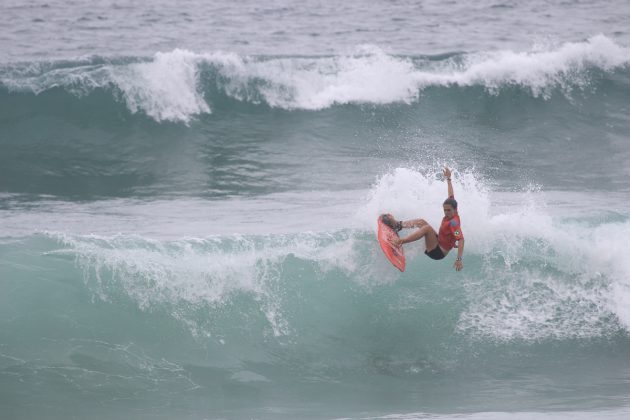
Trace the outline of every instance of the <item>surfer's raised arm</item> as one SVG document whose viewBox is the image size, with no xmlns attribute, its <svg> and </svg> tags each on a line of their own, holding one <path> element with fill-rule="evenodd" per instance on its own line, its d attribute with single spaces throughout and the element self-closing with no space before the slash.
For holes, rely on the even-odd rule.
<svg viewBox="0 0 630 420">
<path fill-rule="evenodd" d="M 447 182 L 448 188 L 448 197 L 450 198 L 454 198 L 454 193 L 451 180 L 451 172 L 449 168 L 445 167 L 443 170 L 443 174 Z"/>
</svg>

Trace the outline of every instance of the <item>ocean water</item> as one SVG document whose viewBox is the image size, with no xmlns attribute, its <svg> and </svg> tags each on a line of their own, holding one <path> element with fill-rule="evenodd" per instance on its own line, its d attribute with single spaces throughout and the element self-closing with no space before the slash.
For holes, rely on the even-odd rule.
<svg viewBox="0 0 630 420">
<path fill-rule="evenodd" d="M 630 260 L 626 257 L 630 217 L 630 5 L 625 1 L 438 1 L 324 2 L 116 1 L 4 0 L 0 5 L 0 419 L 630 419 Z M 422 217 L 437 227 L 446 190 L 440 168 L 450 166 L 466 241 L 463 271 L 453 270 L 454 255 L 438 263 L 425 257 L 421 241 L 406 245 L 407 271 L 400 273 L 385 260 L 375 239 L 377 215 L 387 211 L 403 219 Z"/>
</svg>

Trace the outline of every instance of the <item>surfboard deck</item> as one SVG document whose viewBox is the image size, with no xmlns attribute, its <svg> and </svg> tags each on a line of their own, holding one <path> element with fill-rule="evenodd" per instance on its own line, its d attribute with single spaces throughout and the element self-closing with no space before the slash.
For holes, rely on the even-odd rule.
<svg viewBox="0 0 630 420">
<path fill-rule="evenodd" d="M 402 272 L 404 273 L 406 262 L 402 245 L 398 247 L 393 247 L 390 242 L 391 237 L 399 237 L 396 232 L 382 221 L 382 215 L 377 219 L 378 227 L 377 239 L 384 254 L 391 263 Z"/>
</svg>

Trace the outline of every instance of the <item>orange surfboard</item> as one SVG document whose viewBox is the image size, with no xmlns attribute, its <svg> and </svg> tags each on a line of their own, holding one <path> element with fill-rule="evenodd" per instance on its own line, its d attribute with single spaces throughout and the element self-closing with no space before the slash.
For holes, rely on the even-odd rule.
<svg viewBox="0 0 630 420">
<path fill-rule="evenodd" d="M 391 228 L 382 222 L 382 216 L 379 216 L 377 221 L 378 225 L 378 229 L 377 238 L 381 248 L 388 259 L 392 264 L 402 272 L 404 272 L 406 262 L 402 245 L 395 248 L 391 245 L 390 240 L 393 237 L 398 237 L 398 234 Z"/>
</svg>

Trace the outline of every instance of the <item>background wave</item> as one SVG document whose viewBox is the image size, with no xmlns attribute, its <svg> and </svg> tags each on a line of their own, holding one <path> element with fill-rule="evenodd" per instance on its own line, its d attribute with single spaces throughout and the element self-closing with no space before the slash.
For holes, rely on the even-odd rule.
<svg viewBox="0 0 630 420">
<path fill-rule="evenodd" d="M 321 110 L 335 105 L 354 104 L 374 104 L 417 103 L 426 89 L 438 87 L 480 87 L 493 96 L 512 87 L 534 97 L 550 98 L 555 92 L 568 96 L 577 91 L 590 90 L 621 71 L 624 78 L 630 61 L 630 51 L 601 34 L 585 41 L 558 45 L 538 45 L 525 52 L 502 51 L 410 57 L 389 55 L 376 47 L 360 47 L 354 54 L 344 56 L 292 57 L 239 56 L 233 53 L 220 52 L 200 54 L 184 50 L 175 50 L 169 53 L 158 53 L 150 60 L 134 58 L 120 59 L 94 58 L 76 62 L 31 63 L 4 65 L 0 70 L 0 84 L 4 89 L 3 95 L 32 93 L 38 95 L 59 89 L 78 97 L 90 96 L 97 91 L 124 105 L 131 114 L 141 113 L 156 121 L 175 121 L 189 123 L 193 118 L 222 108 L 228 100 L 289 110 Z M 63 95 L 52 100 L 60 102 Z"/>
<path fill-rule="evenodd" d="M 35 63 L 4 66 L 0 72 L 0 102 L 6 111 L 0 123 L 0 189 L 9 193 L 91 199 L 106 197 L 221 197 L 265 195 L 300 190 L 359 190 L 376 174 L 388 171 L 393 166 L 415 167 L 426 161 L 457 161 L 461 167 L 473 168 L 507 188 L 521 189 L 532 183 L 555 189 L 609 191 L 622 189 L 630 150 L 624 138 L 630 123 L 626 110 L 630 92 L 628 50 L 601 35 L 585 41 L 519 53 L 510 51 L 423 57 L 392 56 L 368 47 L 353 55 L 325 57 L 242 57 L 230 53 L 196 54 L 182 50 L 157 54 L 153 60 L 92 58 L 76 62 Z M 330 163 L 347 169 L 343 178 L 330 171 Z M 547 156 L 556 156 L 555 164 L 550 164 Z"/>
</svg>

